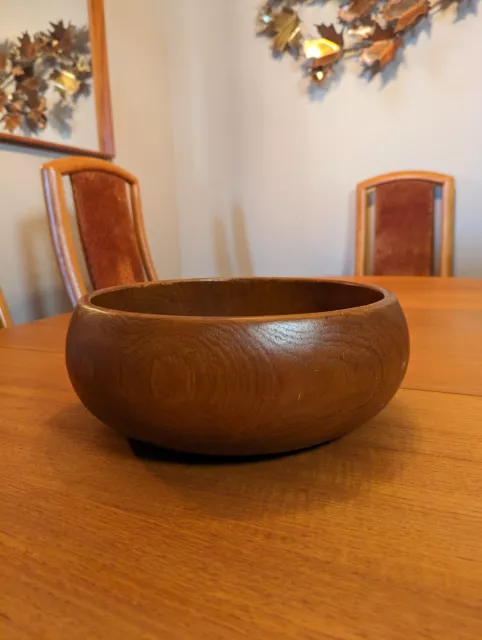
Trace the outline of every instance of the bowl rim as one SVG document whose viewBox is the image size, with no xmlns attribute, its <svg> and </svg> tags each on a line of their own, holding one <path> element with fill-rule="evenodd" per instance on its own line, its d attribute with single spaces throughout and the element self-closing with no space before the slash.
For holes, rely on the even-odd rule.
<svg viewBox="0 0 482 640">
<path fill-rule="evenodd" d="M 399 304 L 396 295 L 389 290 L 374 284 L 330 278 L 290 277 L 274 277 L 250 276 L 248 277 L 223 277 L 158 280 L 111 287 L 96 290 L 83 295 L 78 301 L 75 309 L 83 309 L 95 312 L 102 315 L 163 320 L 179 322 L 234 323 L 249 323 L 284 322 L 310 320 L 372 312 L 389 306 L 395 303 Z M 302 282 L 331 283 L 349 287 L 355 287 L 372 290 L 382 294 L 382 298 L 370 304 L 326 311 L 294 314 L 230 316 L 184 315 L 145 313 L 112 309 L 95 304 L 93 298 L 104 294 L 123 290 L 147 288 L 162 285 L 172 285 L 182 283 L 205 282 L 244 282 L 253 280 L 262 281 Z"/>
</svg>

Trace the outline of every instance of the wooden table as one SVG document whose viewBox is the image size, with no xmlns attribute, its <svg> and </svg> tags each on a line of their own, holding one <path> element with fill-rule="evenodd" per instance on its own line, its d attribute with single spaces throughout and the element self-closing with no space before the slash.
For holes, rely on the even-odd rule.
<svg viewBox="0 0 482 640">
<path fill-rule="evenodd" d="M 423 639 L 478 640 L 482 639 L 482 280 L 375 279 L 396 292 L 405 308 L 412 335 L 412 359 L 403 389 L 379 417 L 338 442 L 296 455 L 240 464 L 196 463 L 145 448 L 137 449 L 90 416 L 73 395 L 63 365 L 63 344 L 68 315 L 0 332 L 0 586 L 0 638 L 7 640 L 38 638 L 52 640 L 161 639 L 392 640 Z"/>
</svg>

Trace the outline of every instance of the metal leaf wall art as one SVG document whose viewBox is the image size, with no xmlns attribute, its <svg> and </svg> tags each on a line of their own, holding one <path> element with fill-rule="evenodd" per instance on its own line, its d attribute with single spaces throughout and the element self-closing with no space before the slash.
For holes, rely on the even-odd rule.
<svg viewBox="0 0 482 640">
<path fill-rule="evenodd" d="M 16 43 L 6 42 L 0 45 L 0 122 L 6 131 L 13 133 L 20 129 L 31 134 L 37 134 L 46 127 L 52 109 L 69 106 L 73 108 L 81 96 L 89 95 L 92 67 L 88 28 L 65 25 L 62 20 L 56 23 L 51 23 L 48 31 L 37 32 L 32 37 L 27 31 L 21 35 Z"/>
<path fill-rule="evenodd" d="M 303 68 L 309 75 L 313 83 L 322 84 L 332 75 L 334 67 L 345 57 L 352 56 L 358 57 L 363 69 L 375 74 L 392 62 L 407 36 L 421 20 L 426 20 L 435 12 L 468 0 L 435 0 L 431 3 L 427 0 L 351 0 L 342 3 L 338 11 L 338 25 L 316 25 L 318 37 L 309 36 L 298 11 L 302 5 L 315 4 L 318 0 L 269 0 L 263 4 L 257 19 L 257 34 L 268 37 L 271 41 L 273 53 L 280 55 L 289 52 L 302 61 Z"/>
</svg>

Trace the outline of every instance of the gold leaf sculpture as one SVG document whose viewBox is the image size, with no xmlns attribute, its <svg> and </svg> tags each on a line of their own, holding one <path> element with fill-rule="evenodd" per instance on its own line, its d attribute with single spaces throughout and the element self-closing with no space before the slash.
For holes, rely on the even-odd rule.
<svg viewBox="0 0 482 640">
<path fill-rule="evenodd" d="M 270 6 L 263 6 L 259 12 L 257 20 L 257 31 L 258 35 L 266 35 L 273 36 L 274 34 L 273 28 L 274 18 L 272 10 Z"/>
<path fill-rule="evenodd" d="M 0 51 L 0 73 L 5 72 L 5 71 L 7 67 L 8 60 L 8 56 L 6 52 L 4 51 Z"/>
<path fill-rule="evenodd" d="M 289 8 L 284 8 L 274 16 L 273 25 L 274 34 L 272 47 L 274 52 L 280 54 L 284 52 L 288 49 L 295 53 L 299 50 L 302 40 L 300 30 L 301 22 L 297 13 Z"/>
<path fill-rule="evenodd" d="M 325 61 L 325 65 L 327 60 L 331 60 L 337 57 L 341 50 L 340 46 L 333 42 L 323 38 L 312 40 L 307 40 L 303 43 L 304 47 L 304 53 L 306 58 L 316 61 Z"/>
<path fill-rule="evenodd" d="M 92 65 L 88 35 L 88 29 L 84 27 L 78 28 L 71 24 L 66 25 L 61 21 L 51 22 L 49 31 L 36 32 L 33 36 L 26 32 L 22 33 L 16 44 L 3 45 L 0 51 L 0 122 L 8 132 L 15 133 L 19 128 L 36 135 L 47 126 L 49 110 L 47 102 L 47 93 L 50 86 L 55 89 L 58 103 L 70 102 L 74 105 L 80 96 L 89 94 L 90 88 L 89 81 L 92 75 Z M 49 106 L 55 107 L 55 103 Z"/>
<path fill-rule="evenodd" d="M 420 19 L 428 14 L 430 10 L 430 6 L 427 0 L 389 0 L 385 6 L 382 13 L 383 17 L 389 22 L 396 20 L 395 31 L 401 32 L 415 25 Z"/>
<path fill-rule="evenodd" d="M 405 36 L 422 20 L 427 19 L 432 12 L 445 9 L 452 4 L 461 2 L 464 0 L 349 0 L 339 8 L 338 15 L 341 31 L 333 25 L 317 25 L 319 38 L 313 37 L 312 32 L 308 32 L 296 8 L 315 2 L 315 0 L 269 0 L 262 5 L 257 18 L 257 33 L 271 39 L 273 52 L 279 56 L 288 51 L 303 56 L 303 69 L 308 71 L 313 83 L 319 84 L 325 81 L 333 73 L 334 67 L 347 55 L 358 57 L 364 68 L 375 74 L 383 69 L 395 59 L 397 52 L 404 42 Z M 349 36 L 347 46 L 345 35 Z"/>
<path fill-rule="evenodd" d="M 80 86 L 80 82 L 75 74 L 69 71 L 65 70 L 56 70 L 51 74 L 50 78 L 54 83 L 57 88 L 62 92 L 64 92 L 68 95 L 73 96 L 78 93 Z"/>
<path fill-rule="evenodd" d="M 393 38 L 376 41 L 363 51 L 360 58 L 365 65 L 373 71 L 377 71 L 384 68 L 387 64 L 393 60 L 399 47 L 400 47 L 403 41 L 399 38 Z"/>
<path fill-rule="evenodd" d="M 378 3 L 378 0 L 352 0 L 349 5 L 340 7 L 339 16 L 340 20 L 346 23 L 352 23 L 360 20 L 374 9 Z"/>
<path fill-rule="evenodd" d="M 53 49 L 62 53 L 70 53 L 75 46 L 76 28 L 69 24 L 66 28 L 64 25 L 62 20 L 58 23 L 50 23 L 52 28 L 49 33 Z"/>
<path fill-rule="evenodd" d="M 333 25 L 323 25 L 316 26 L 321 38 L 313 40 L 308 40 L 303 43 L 305 58 L 311 61 L 312 78 L 314 82 L 320 83 L 330 76 L 332 71 L 332 65 L 338 61 L 342 56 L 343 40 L 343 35 L 337 32 Z"/>
<path fill-rule="evenodd" d="M 19 45 L 18 50 L 19 54 L 18 58 L 23 64 L 27 64 L 35 60 L 37 54 L 37 50 L 35 42 L 31 39 L 29 34 L 26 31 L 19 39 Z"/>
<path fill-rule="evenodd" d="M 22 115 L 18 111 L 14 110 L 8 110 L 4 116 L 2 120 L 6 129 L 11 133 L 12 133 L 21 125 L 22 121 Z"/>
</svg>

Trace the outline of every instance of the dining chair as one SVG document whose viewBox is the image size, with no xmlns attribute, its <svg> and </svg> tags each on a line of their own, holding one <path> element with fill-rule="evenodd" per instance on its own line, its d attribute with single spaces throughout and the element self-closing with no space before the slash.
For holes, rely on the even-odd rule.
<svg viewBox="0 0 482 640">
<path fill-rule="evenodd" d="M 4 296 L 0 287 L 0 328 L 8 328 L 13 326 L 12 320 Z"/>
<path fill-rule="evenodd" d="M 64 183 L 65 176 L 70 179 L 74 206 L 81 244 L 88 272 L 93 290 L 118 285 L 158 279 L 149 249 L 144 227 L 138 179 L 123 169 L 103 160 L 85 157 L 67 157 L 45 163 L 40 170 L 53 243 L 60 270 L 72 305 L 88 290 L 81 272 L 78 256 L 74 246 L 67 203 L 67 194 Z"/>
<path fill-rule="evenodd" d="M 453 242 L 455 183 L 453 177 L 443 174 L 424 171 L 403 171 L 380 175 L 361 182 L 357 188 L 356 274 L 424 276 L 434 275 L 453 276 Z M 442 215 L 439 265 L 434 267 L 435 243 L 435 205 L 437 188 L 441 188 L 441 211 Z M 371 214 L 372 207 L 374 211 L 374 224 Z M 371 270 L 368 264 L 371 256 Z"/>
</svg>

